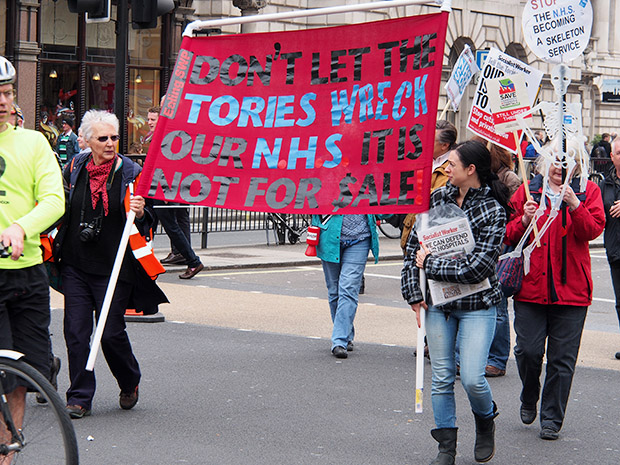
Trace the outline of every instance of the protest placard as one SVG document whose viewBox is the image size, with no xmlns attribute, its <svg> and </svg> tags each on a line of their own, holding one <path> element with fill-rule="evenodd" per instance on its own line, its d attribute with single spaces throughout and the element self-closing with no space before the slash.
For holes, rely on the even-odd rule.
<svg viewBox="0 0 620 465">
<path fill-rule="evenodd" d="M 489 53 L 482 69 L 470 113 L 467 128 L 476 134 L 516 154 L 518 145 L 512 133 L 498 134 L 495 129 L 487 87 L 487 80 L 518 74 L 523 75 L 527 87 L 528 101 L 530 107 L 534 102 L 544 73 L 497 49 L 493 48 Z M 521 139 L 521 130 L 517 134 L 517 140 Z"/>
<path fill-rule="evenodd" d="M 430 251 L 434 255 L 438 257 L 458 259 L 473 251 L 476 244 L 467 218 L 459 218 L 451 222 L 425 229 L 418 233 L 418 238 Z M 449 283 L 428 279 L 428 289 L 430 293 L 433 305 L 441 305 L 482 291 L 491 287 L 488 278 L 476 284 Z"/>
<path fill-rule="evenodd" d="M 470 47 L 466 44 L 453 68 L 453 70 L 449 79 L 445 86 L 445 89 L 454 111 L 458 111 L 461 100 L 467 86 L 475 74 L 480 71 Z"/>
<path fill-rule="evenodd" d="M 580 56 L 588 45 L 591 33 L 593 15 L 590 0 L 528 0 L 523 13 L 522 26 L 526 42 L 536 56 L 549 63 L 566 63 Z"/>
<path fill-rule="evenodd" d="M 145 164 L 138 194 L 163 200 L 242 210 L 294 213 L 403 213 L 424 211 L 428 206 L 436 114 L 448 14 L 442 13 L 355 25 L 285 32 L 184 38 Z"/>
<path fill-rule="evenodd" d="M 515 74 L 496 79 L 491 79 L 487 80 L 487 86 L 490 105 L 492 113 L 495 130 L 498 134 L 503 134 L 509 132 L 517 131 L 521 128 L 517 122 L 517 116 L 530 110 L 529 98 L 523 75 L 519 74 Z M 527 120 L 532 118 L 531 114 L 527 114 L 523 119 Z"/>
</svg>

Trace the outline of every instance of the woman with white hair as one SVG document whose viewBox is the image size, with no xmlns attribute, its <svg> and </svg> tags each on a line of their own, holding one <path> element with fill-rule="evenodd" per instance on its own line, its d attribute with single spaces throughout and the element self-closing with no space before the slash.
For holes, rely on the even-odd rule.
<svg viewBox="0 0 620 465">
<path fill-rule="evenodd" d="M 141 168 L 128 158 L 117 153 L 119 122 L 115 115 L 102 111 L 90 110 L 84 115 L 80 130 L 91 151 L 78 154 L 65 168 L 64 177 L 69 188 L 66 214 L 61 228 L 54 243 L 55 260 L 60 265 L 65 301 L 64 334 L 68 352 L 69 370 L 71 384 L 66 394 L 68 412 L 73 419 L 90 415 L 95 391 L 95 373 L 85 369 L 93 326 L 93 311 L 98 318 L 102 305 L 128 212 L 135 212 L 137 231 L 131 234 L 110 308 L 101 344 L 105 358 L 120 388 L 120 408 L 129 410 L 136 405 L 141 374 L 126 331 L 124 316 L 126 308 L 151 310 L 168 300 L 153 280 L 163 269 L 148 246 L 154 215 L 142 196 L 132 195 L 132 187 L 137 181 Z"/>
<path fill-rule="evenodd" d="M 541 174 L 536 175 L 528 184 L 533 199 L 527 200 L 524 186 L 520 186 L 510 201 L 514 211 L 507 226 L 505 244 L 516 245 L 522 239 L 543 199 L 547 208 L 537 222 L 538 230 L 542 231 L 543 226 L 550 216 L 551 206 L 560 204 L 567 209 L 565 228 L 562 224 L 562 211 L 538 239 L 539 246 L 532 248 L 529 273 L 524 275 L 521 289 L 514 297 L 516 344 L 514 351 L 522 384 L 520 417 L 522 422 L 529 425 L 535 421 L 537 414 L 537 405 L 540 398 L 540 438 L 547 440 L 557 440 L 563 423 L 579 349 L 587 310 L 592 301 L 593 284 L 588 243 L 602 233 L 606 221 L 599 187 L 591 181 L 580 182 L 581 166 L 585 166 L 587 155 L 575 140 L 569 141 L 566 159 L 574 158 L 576 165 L 573 174 L 558 149 L 559 141 L 554 141 L 550 154 L 544 156 L 537 172 L 546 173 L 547 183 Z M 546 373 L 541 395 L 540 377 L 545 353 L 547 358 Z M 570 183 L 563 192 L 563 164 L 566 169 Z M 563 258 L 562 237 L 566 237 L 567 255 Z M 562 277 L 562 266 L 570 272 L 567 280 Z M 530 244 L 535 240 L 533 231 L 528 239 Z"/>
</svg>

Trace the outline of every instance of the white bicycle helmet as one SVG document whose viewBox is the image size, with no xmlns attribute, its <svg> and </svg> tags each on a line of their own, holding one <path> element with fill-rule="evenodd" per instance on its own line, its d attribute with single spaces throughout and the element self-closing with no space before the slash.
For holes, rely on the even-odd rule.
<svg viewBox="0 0 620 465">
<path fill-rule="evenodd" d="M 0 55 L 0 85 L 8 84 L 11 83 L 15 83 L 16 73 L 14 66 L 4 57 Z"/>
</svg>

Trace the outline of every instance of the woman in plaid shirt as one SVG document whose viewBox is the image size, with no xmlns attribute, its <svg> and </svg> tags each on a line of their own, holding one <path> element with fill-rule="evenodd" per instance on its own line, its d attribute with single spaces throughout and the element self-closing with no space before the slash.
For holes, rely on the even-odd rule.
<svg viewBox="0 0 620 465">
<path fill-rule="evenodd" d="M 484 375 L 489 348 L 494 334 L 496 315 L 496 305 L 501 301 L 501 293 L 495 271 L 506 226 L 509 194 L 506 187 L 491 170 L 490 154 L 484 144 L 476 141 L 467 141 L 454 149 L 450 154 L 446 172 L 449 178 L 448 185 L 431 193 L 430 208 L 445 204 L 454 204 L 461 208 L 468 218 L 475 242 L 473 251 L 458 259 L 433 257 L 425 246 L 420 247 L 415 227 L 408 240 L 402 273 L 401 285 L 403 297 L 411 306 L 420 325 L 420 310 L 428 308 L 426 328 L 432 368 L 432 389 L 431 396 L 436 427 L 430 433 L 439 444 L 439 454 L 431 465 L 453 465 L 455 460 L 457 436 L 454 385 L 456 375 L 455 346 L 458 340 L 460 348 L 460 371 L 461 381 L 470 401 L 476 424 L 475 459 L 481 463 L 491 459 L 494 453 L 494 419 L 498 414 L 489 385 Z M 419 269 L 424 269 L 428 278 L 439 281 L 470 284 L 489 279 L 491 288 L 440 306 L 427 305 L 419 285 Z"/>
</svg>

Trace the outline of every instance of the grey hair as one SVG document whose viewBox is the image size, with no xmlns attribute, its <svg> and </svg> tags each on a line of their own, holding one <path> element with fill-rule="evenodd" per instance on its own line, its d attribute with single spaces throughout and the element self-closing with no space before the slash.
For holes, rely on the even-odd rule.
<svg viewBox="0 0 620 465">
<path fill-rule="evenodd" d="M 79 130 L 81 130 L 86 141 L 90 140 L 93 134 L 94 127 L 99 124 L 106 124 L 112 126 L 117 134 L 119 130 L 119 121 L 115 114 L 100 110 L 89 110 L 83 116 Z"/>
</svg>

